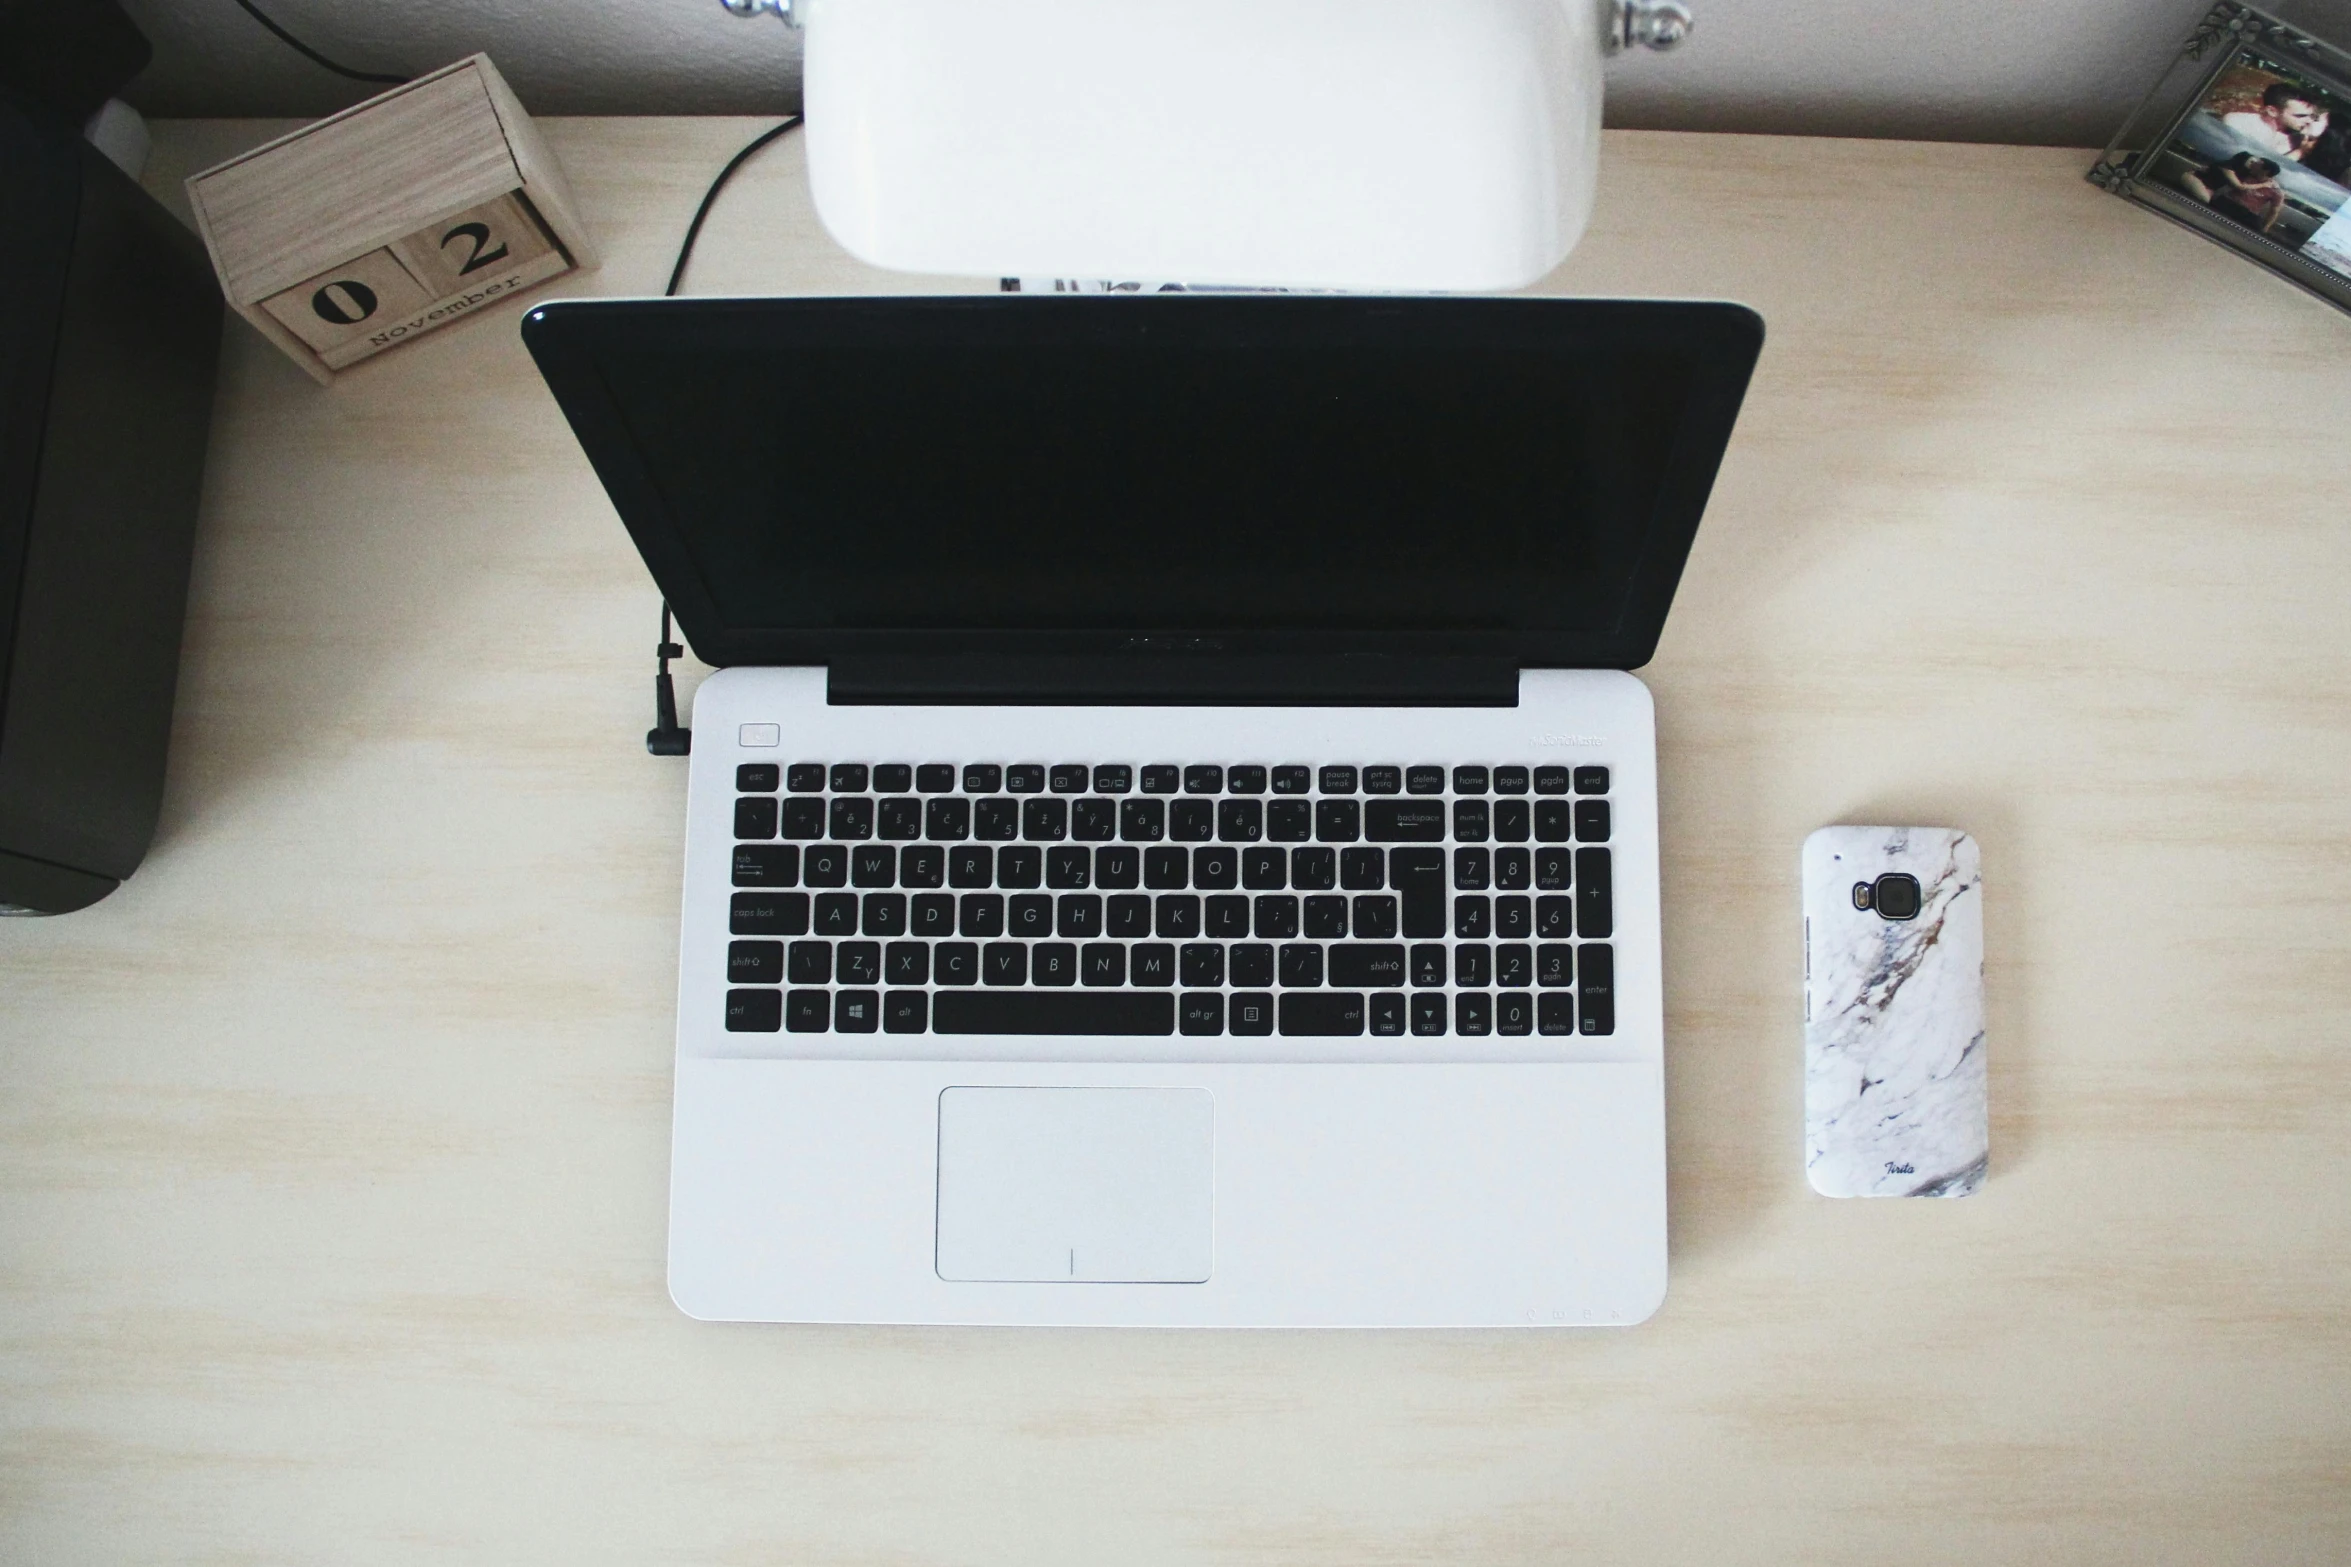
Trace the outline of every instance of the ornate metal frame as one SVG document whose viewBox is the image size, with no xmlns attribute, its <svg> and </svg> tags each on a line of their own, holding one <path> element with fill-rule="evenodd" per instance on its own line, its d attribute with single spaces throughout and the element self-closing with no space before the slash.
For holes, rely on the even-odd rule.
<svg viewBox="0 0 2351 1567">
<path fill-rule="evenodd" d="M 2338 308 L 2351 312 L 2351 278 L 2302 257 L 2295 249 L 2217 215 L 2148 174 L 2222 73 L 2239 64 L 2292 71 L 2351 107 L 2351 55 L 2278 17 L 2233 0 L 2219 0 L 2197 25 L 2173 61 L 2086 175 L 2090 181 L 2241 253 Z"/>
</svg>

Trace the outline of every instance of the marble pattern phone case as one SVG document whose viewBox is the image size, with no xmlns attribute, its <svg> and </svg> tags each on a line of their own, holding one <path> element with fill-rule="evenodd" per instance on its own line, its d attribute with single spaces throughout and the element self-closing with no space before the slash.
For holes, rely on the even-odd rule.
<svg viewBox="0 0 2351 1567">
<path fill-rule="evenodd" d="M 1900 1196 L 1959 1197 L 1977 1190 L 1988 1168 L 1988 1115 L 1982 981 L 1981 887 L 1977 846 L 1965 832 L 1939 828 L 1854 826 L 1822 828 L 1806 841 L 1803 858 L 1806 962 L 1806 1169 L 1813 1188 L 1831 1197 Z M 1910 918 L 1888 918 L 1876 908 L 1881 877 L 1916 877 L 1918 911 Z M 1896 881 L 1886 906 L 1899 910 L 1906 890 Z"/>
</svg>

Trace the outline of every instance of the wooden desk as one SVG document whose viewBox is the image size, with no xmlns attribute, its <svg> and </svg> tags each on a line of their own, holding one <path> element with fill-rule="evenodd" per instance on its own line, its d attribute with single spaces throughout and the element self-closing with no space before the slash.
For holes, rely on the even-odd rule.
<svg viewBox="0 0 2351 1567">
<path fill-rule="evenodd" d="M 0 926 L 0 1557 L 12 1562 L 709 1562 L 2306 1563 L 2351 1561 L 2351 800 L 2351 547 L 2340 449 L 2351 415 L 2351 322 L 2082 181 L 2083 152 L 1630 134 L 1610 137 L 1599 218 L 1558 289 L 1743 298 L 1773 334 L 1650 681 L 1663 726 L 1674 1277 L 1664 1312 L 1640 1330 L 1433 1335 L 723 1329 L 689 1323 L 663 1295 L 665 1168 L 683 767 L 642 754 L 657 598 L 503 312 L 382 358 L 327 392 L 233 325 L 211 461 L 166 822 L 145 870 L 87 914 Z M 1797 846 L 1811 827 L 1841 819 L 1959 823 L 1981 837 L 1988 887 L 1994 1176 L 1965 1203 L 1828 1203 L 1800 1177 Z M 754 122 L 613 120 L 548 126 L 610 260 L 577 292 L 654 292 L 705 182 Z M 789 143 L 746 172 L 709 225 L 691 288 L 758 292 L 944 288 L 863 272 L 821 238 Z M 162 126 L 158 186 L 269 127 Z"/>
</svg>

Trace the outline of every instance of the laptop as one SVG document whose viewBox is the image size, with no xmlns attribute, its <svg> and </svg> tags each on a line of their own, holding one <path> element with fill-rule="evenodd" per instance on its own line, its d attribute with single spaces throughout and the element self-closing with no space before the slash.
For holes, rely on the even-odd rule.
<svg viewBox="0 0 2351 1567">
<path fill-rule="evenodd" d="M 1639 1323 L 1664 1297 L 1667 1230 L 1656 765 L 1651 698 L 1631 672 L 1653 652 L 1763 337 L 1759 318 L 1731 303 L 1534 299 L 1164 295 L 557 302 L 530 311 L 523 336 L 697 655 L 717 668 L 695 694 L 685 839 L 668 1271 L 674 1301 L 697 1319 L 852 1323 L 1221 1326 L 1505 1326 Z"/>
</svg>

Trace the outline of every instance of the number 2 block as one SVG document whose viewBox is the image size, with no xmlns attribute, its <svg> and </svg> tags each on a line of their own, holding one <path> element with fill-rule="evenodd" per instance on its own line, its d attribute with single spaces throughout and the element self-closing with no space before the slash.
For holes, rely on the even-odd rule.
<svg viewBox="0 0 2351 1567">
<path fill-rule="evenodd" d="M 395 241 L 391 249 L 408 271 L 426 287 L 433 300 L 447 299 L 485 283 L 504 280 L 527 269 L 538 275 L 544 271 L 536 265 L 556 248 L 517 196 L 507 195 L 468 210 Z"/>
</svg>

